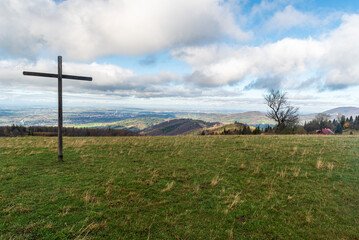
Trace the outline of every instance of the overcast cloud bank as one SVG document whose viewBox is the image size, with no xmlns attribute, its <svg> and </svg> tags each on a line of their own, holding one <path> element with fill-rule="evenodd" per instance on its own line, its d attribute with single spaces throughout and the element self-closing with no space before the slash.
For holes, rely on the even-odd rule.
<svg viewBox="0 0 359 240">
<path fill-rule="evenodd" d="M 150 0 L 69 0 L 58 3 L 48 0 L 3 0 L 0 4 L 0 47 L 6 54 L 24 57 L 35 57 L 45 49 L 63 53 L 69 60 L 93 60 L 101 56 L 117 54 L 122 55 L 145 54 L 173 47 L 214 41 L 228 36 L 238 40 L 245 40 L 249 39 L 249 34 L 242 31 L 240 27 L 235 23 L 234 17 L 229 5 L 222 1 L 214 0 Z"/>
</svg>

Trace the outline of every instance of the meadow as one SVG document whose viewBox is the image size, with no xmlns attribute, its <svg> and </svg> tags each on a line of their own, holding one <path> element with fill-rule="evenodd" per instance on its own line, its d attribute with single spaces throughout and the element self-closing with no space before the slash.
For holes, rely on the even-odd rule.
<svg viewBox="0 0 359 240">
<path fill-rule="evenodd" d="M 355 136 L 178 136 L 174 137 L 106 137 L 64 138 L 64 162 L 57 162 L 57 138 L 46 137 L 0 138 L 0 239 L 359 239 L 359 137 Z"/>
</svg>

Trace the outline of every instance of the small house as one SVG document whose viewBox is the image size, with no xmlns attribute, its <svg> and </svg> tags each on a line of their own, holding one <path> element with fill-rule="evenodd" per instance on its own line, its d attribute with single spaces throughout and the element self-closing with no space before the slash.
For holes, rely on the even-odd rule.
<svg viewBox="0 0 359 240">
<path fill-rule="evenodd" d="M 334 135 L 334 133 L 331 129 L 325 128 L 326 129 L 318 130 L 316 132 L 317 134 L 330 135 Z"/>
</svg>

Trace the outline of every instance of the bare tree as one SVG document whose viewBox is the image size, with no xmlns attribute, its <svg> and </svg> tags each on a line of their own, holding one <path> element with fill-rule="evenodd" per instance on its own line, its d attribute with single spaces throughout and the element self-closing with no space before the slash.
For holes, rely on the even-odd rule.
<svg viewBox="0 0 359 240">
<path fill-rule="evenodd" d="M 275 120 L 277 123 L 277 127 L 280 131 L 281 130 L 288 126 L 292 126 L 296 125 L 299 121 L 299 116 L 297 112 L 298 112 L 299 108 L 291 106 L 289 104 L 287 100 L 286 93 L 279 90 L 277 90 L 271 89 L 268 94 L 264 96 L 268 106 L 271 109 L 267 112 L 266 116 L 271 119 Z"/>
</svg>

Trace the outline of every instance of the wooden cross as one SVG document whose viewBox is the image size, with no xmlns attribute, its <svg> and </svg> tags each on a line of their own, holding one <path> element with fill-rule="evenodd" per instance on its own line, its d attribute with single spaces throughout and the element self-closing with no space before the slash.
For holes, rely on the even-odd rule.
<svg viewBox="0 0 359 240">
<path fill-rule="evenodd" d="M 45 77 L 56 78 L 58 79 L 58 159 L 59 161 L 63 161 L 63 150 L 62 129 L 63 122 L 62 101 L 62 79 L 82 80 L 85 81 L 92 81 L 92 78 L 90 77 L 67 75 L 62 74 L 62 56 L 58 56 L 58 74 L 54 74 L 37 72 L 30 72 L 24 71 L 23 74 L 24 75 L 41 77 Z"/>
</svg>

